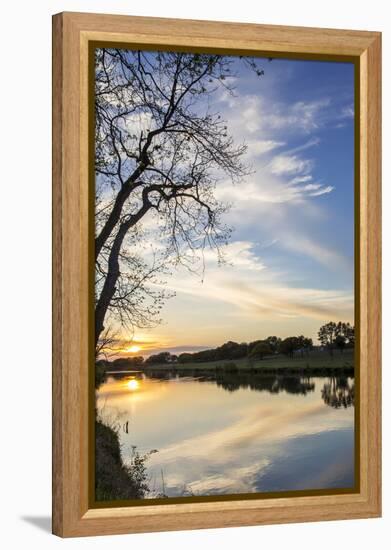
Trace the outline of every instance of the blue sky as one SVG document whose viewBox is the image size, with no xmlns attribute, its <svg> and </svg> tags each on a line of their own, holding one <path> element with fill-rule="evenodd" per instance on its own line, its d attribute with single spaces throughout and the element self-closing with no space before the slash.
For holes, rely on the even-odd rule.
<svg viewBox="0 0 391 550">
<path fill-rule="evenodd" d="M 134 339 L 153 352 L 162 349 L 177 351 L 221 345 L 226 340 L 248 341 L 274 334 L 281 336 L 304 334 L 315 339 L 320 325 L 331 320 L 354 321 L 354 65 L 346 63 L 258 59 L 257 63 L 266 73 L 258 79 L 240 60 L 236 60 L 235 96 L 222 89 L 213 96 L 212 108 L 227 121 L 228 131 L 238 143 L 245 142 L 248 147 L 245 160 L 252 166 L 252 173 L 237 185 L 220 178 L 216 188 L 217 198 L 232 205 L 225 215 L 227 223 L 234 228 L 230 244 L 225 249 L 227 264 L 220 267 L 212 250 L 205 253 L 205 275 L 203 280 L 179 267 L 167 281 L 168 288 L 176 291 L 176 296 L 168 301 L 162 312 L 164 323 L 153 329 L 135 332 Z"/>
<path fill-rule="evenodd" d="M 315 284 L 320 288 L 352 289 L 353 263 L 354 195 L 354 69 L 353 64 L 322 62 L 283 60 L 276 59 L 271 62 L 257 62 L 265 68 L 265 75 L 260 79 L 255 79 L 239 64 L 238 71 L 237 89 L 238 101 L 234 101 L 234 110 L 238 102 L 250 111 L 244 121 L 249 120 L 248 131 L 244 130 L 248 143 L 253 139 L 275 142 L 276 146 L 267 154 L 259 154 L 251 158 L 257 173 L 251 178 L 256 186 L 268 186 L 268 177 L 271 173 L 278 176 L 279 182 L 285 189 L 278 204 L 285 204 L 285 221 L 288 231 L 305 236 L 320 247 L 343 257 L 344 266 L 329 262 L 327 254 L 323 263 L 315 253 L 308 253 L 289 242 L 270 247 L 267 252 L 255 247 L 254 252 L 280 269 L 287 268 L 292 274 L 296 273 L 302 284 Z M 278 238 L 279 230 L 259 227 L 259 235 L 256 239 L 251 224 L 239 223 L 235 235 L 241 239 L 273 241 Z M 295 178 L 304 180 L 295 186 L 297 190 L 301 189 L 303 201 L 289 199 L 289 186 Z M 232 118 L 232 108 L 224 113 L 229 123 Z M 320 185 L 319 189 L 304 191 L 305 186 Z M 269 192 L 273 196 L 273 183 L 269 182 Z M 264 215 L 273 217 L 272 207 Z M 315 209 L 319 217 L 309 215 Z M 236 132 L 241 135 L 240 121 Z"/>
</svg>

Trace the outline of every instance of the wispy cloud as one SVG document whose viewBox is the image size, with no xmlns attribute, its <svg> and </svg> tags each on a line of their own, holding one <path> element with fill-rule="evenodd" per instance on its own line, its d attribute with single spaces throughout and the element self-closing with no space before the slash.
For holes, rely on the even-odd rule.
<svg viewBox="0 0 391 550">
<path fill-rule="evenodd" d="M 281 275 L 274 270 L 264 266 L 251 250 L 251 244 L 246 242 L 245 255 L 242 260 L 236 261 L 234 265 L 219 267 L 213 266 L 212 256 L 208 254 L 207 259 L 206 274 L 202 283 L 195 284 L 194 278 L 180 269 L 169 284 L 175 289 L 178 295 L 191 295 L 208 301 L 223 302 L 230 305 L 232 314 L 245 312 L 247 317 L 265 319 L 277 318 L 282 316 L 297 317 L 304 317 L 320 320 L 330 319 L 335 320 L 343 318 L 351 320 L 353 296 L 350 291 L 330 290 L 293 286 L 287 286 L 281 279 Z M 311 242 L 291 243 L 286 239 L 281 245 L 287 247 L 301 248 L 301 252 L 312 256 L 317 255 L 322 262 L 338 262 L 342 260 L 333 251 L 329 251 Z M 233 243 L 232 250 L 242 248 L 245 243 Z"/>
<path fill-rule="evenodd" d="M 350 294 L 338 291 L 326 291 L 317 289 L 282 287 L 267 285 L 259 288 L 236 281 L 232 284 L 228 284 L 226 288 L 231 296 L 234 291 L 241 308 L 250 314 L 261 317 L 268 317 L 268 318 L 285 316 L 294 317 L 308 317 L 319 320 L 330 319 L 334 320 L 351 317 L 352 298 Z"/>
<path fill-rule="evenodd" d="M 236 98 L 223 93 L 222 100 L 224 117 L 228 122 L 229 129 L 237 142 L 245 142 L 247 146 L 247 156 L 251 163 L 254 174 L 244 182 L 243 194 L 255 201 L 269 203 L 301 202 L 305 197 L 309 199 L 330 193 L 334 189 L 333 185 L 315 181 L 314 173 L 316 166 L 315 160 L 311 156 L 311 150 L 321 144 L 320 136 L 310 134 L 324 125 L 330 105 L 330 98 L 324 98 L 314 101 L 299 101 L 292 104 L 267 99 L 261 95 L 239 94 Z M 224 190 L 218 191 L 220 196 L 227 195 L 228 200 L 237 200 L 239 192 L 223 186 Z M 292 189 L 294 184 L 309 182 L 320 186 L 315 190 L 303 187 Z M 293 137 L 296 143 L 292 148 L 291 141 Z M 303 139 L 302 143 L 297 143 L 298 138 Z"/>
<path fill-rule="evenodd" d="M 310 192 L 310 196 L 315 197 L 330 193 L 331 192 L 335 189 L 334 188 L 333 186 L 327 186 L 323 188 L 322 188 L 315 192 L 311 193 Z"/>
<path fill-rule="evenodd" d="M 343 107 L 341 111 L 341 118 L 353 118 L 354 116 L 354 107 L 353 105 L 350 105 Z"/>
<path fill-rule="evenodd" d="M 249 140 L 246 142 L 248 155 L 252 157 L 265 154 L 270 152 L 285 145 L 284 141 L 277 141 L 269 139 L 270 140 L 264 140 Z"/>
<path fill-rule="evenodd" d="M 290 154 L 304 151 L 310 148 L 312 148 L 318 146 L 321 142 L 320 138 L 319 137 L 315 137 L 310 139 L 304 143 L 289 150 Z"/>
<path fill-rule="evenodd" d="M 254 243 L 246 241 L 234 241 L 222 248 L 222 256 L 225 262 L 232 267 L 242 269 L 260 271 L 266 268 L 265 266 L 253 250 L 254 246 Z M 216 262 L 216 253 L 209 249 L 204 251 L 204 259 L 211 263 Z"/>
<path fill-rule="evenodd" d="M 236 210 L 242 209 L 247 211 L 247 214 L 250 218 L 253 210 L 259 209 L 259 203 L 269 204 L 290 203 L 294 206 L 296 204 L 301 203 L 306 199 L 316 196 L 329 193 L 333 191 L 334 187 L 316 183 L 302 185 L 298 185 L 299 181 L 288 181 L 284 182 L 277 178 L 271 177 L 263 177 L 257 174 L 254 179 L 240 185 L 234 186 L 230 183 L 218 187 L 216 195 L 220 198 L 228 201 L 233 205 Z M 311 181 L 313 177 L 309 177 L 307 181 Z"/>
<path fill-rule="evenodd" d="M 314 259 L 326 267 L 335 266 L 335 268 L 339 270 L 344 269 L 351 270 L 352 268 L 351 262 L 344 256 L 331 248 L 314 240 L 310 236 L 306 235 L 291 234 L 287 232 L 281 241 L 282 245 L 286 248 L 310 257 Z"/>
<path fill-rule="evenodd" d="M 205 277 L 198 277 L 178 268 L 167 280 L 166 288 L 178 294 L 164 309 L 164 324 L 151 332 L 163 346 L 220 343 L 226 338 L 248 340 L 251 330 L 261 336 L 274 321 L 283 335 L 295 327 L 304 326 L 313 337 L 320 323 L 330 320 L 353 320 L 353 262 L 341 240 L 330 238 L 331 225 L 336 218 L 332 212 L 334 189 L 338 190 L 333 170 L 322 164 L 321 148 L 328 147 L 327 128 L 335 128 L 338 123 L 347 125 L 354 114 L 352 102 L 345 95 L 343 99 L 306 90 L 301 101 L 299 93 L 294 93 L 295 100 L 290 101 L 286 92 L 273 94 L 273 88 L 266 91 L 260 86 L 256 94 L 251 90 L 241 86 L 238 78 L 236 97 L 223 91 L 218 103 L 212 106 L 227 122 L 228 130 L 236 142 L 247 144 L 247 160 L 253 171 L 235 186 L 229 181 L 218 181 L 215 192 L 218 199 L 231 205 L 224 221 L 233 228 L 233 241 L 224 249 L 225 265 L 218 267 L 215 252 L 207 250 L 199 263 L 205 262 Z M 147 222 L 153 244 L 159 247 L 159 236 L 153 234 L 153 218 Z M 277 79 L 273 85 L 279 86 Z"/>
<path fill-rule="evenodd" d="M 298 176 L 294 178 L 290 181 L 291 184 L 304 183 L 312 180 L 312 176 L 310 175 L 305 175 L 303 176 Z"/>
<path fill-rule="evenodd" d="M 295 155 L 287 155 L 281 154 L 273 157 L 269 165 L 270 173 L 277 175 L 283 175 L 288 174 L 290 175 L 299 173 L 302 174 L 306 174 L 310 171 L 313 166 L 313 162 L 307 159 L 303 159 Z"/>
<path fill-rule="evenodd" d="M 231 129 L 240 121 L 241 128 L 252 134 L 261 131 L 270 133 L 284 131 L 307 134 L 317 129 L 322 126 L 327 118 L 327 113 L 331 103 L 331 99 L 327 97 L 312 101 L 299 101 L 292 103 L 284 103 L 277 101 L 272 101 L 261 94 L 255 95 L 253 94 L 239 95 L 235 98 L 228 94 L 224 93 L 220 97 L 220 101 L 226 105 L 231 112 L 237 110 L 240 104 L 240 109 L 237 117 L 230 117 L 229 121 Z"/>
</svg>

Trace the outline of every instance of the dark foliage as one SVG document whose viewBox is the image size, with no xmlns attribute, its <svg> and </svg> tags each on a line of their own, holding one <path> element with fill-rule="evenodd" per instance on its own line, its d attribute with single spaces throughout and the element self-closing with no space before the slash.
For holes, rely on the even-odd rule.
<svg viewBox="0 0 391 550">
<path fill-rule="evenodd" d="M 137 499 L 144 498 L 148 490 L 146 469 L 144 463 L 147 457 L 143 457 L 135 453 L 130 466 L 126 466 L 123 462 L 120 447 L 118 434 L 114 429 L 97 420 L 95 424 L 95 477 L 96 481 L 95 490 L 96 501 L 101 501 Z"/>
</svg>

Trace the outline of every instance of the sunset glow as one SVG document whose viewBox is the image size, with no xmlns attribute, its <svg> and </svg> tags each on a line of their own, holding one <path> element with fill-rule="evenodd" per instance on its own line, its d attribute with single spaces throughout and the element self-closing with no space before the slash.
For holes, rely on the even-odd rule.
<svg viewBox="0 0 391 550">
<path fill-rule="evenodd" d="M 94 303 L 95 363 L 90 381 L 95 425 L 92 444 L 94 481 L 93 498 L 99 507 L 144 504 L 153 506 L 163 500 L 237 499 L 240 494 L 260 497 L 355 492 L 358 480 L 357 417 L 362 400 L 355 381 L 357 345 L 363 333 L 356 328 L 356 255 L 359 220 L 355 212 L 359 106 L 355 91 L 359 72 L 350 57 L 300 59 L 285 57 L 240 56 L 188 51 L 143 50 L 117 45 L 93 46 L 89 80 L 92 84 L 93 182 L 95 274 Z"/>
<path fill-rule="evenodd" d="M 128 389 L 132 391 L 135 391 L 139 389 L 139 384 L 138 380 L 134 379 L 132 379 L 128 381 L 127 384 Z"/>
<path fill-rule="evenodd" d="M 133 353 L 138 353 L 142 348 L 140 346 L 136 345 L 130 345 L 126 350 L 126 352 Z"/>
</svg>

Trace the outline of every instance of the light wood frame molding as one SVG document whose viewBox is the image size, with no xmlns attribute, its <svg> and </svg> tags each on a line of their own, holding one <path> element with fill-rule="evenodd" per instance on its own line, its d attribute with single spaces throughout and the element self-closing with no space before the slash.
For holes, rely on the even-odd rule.
<svg viewBox="0 0 391 550">
<path fill-rule="evenodd" d="M 381 513 L 381 214 L 381 33 L 374 32 L 291 27 L 76 13 L 62 13 L 53 16 L 53 532 L 62 537 L 171 530 L 177 530 L 342 519 L 378 517 Z M 359 247 L 357 251 L 356 306 L 359 313 L 360 333 L 358 349 L 360 374 L 359 395 L 360 410 L 359 421 L 360 434 L 359 449 L 360 487 L 358 493 L 212 502 L 201 502 L 110 508 L 89 508 L 88 487 L 88 271 L 88 132 L 88 45 L 90 41 L 108 41 L 142 46 L 212 48 L 235 54 L 239 49 L 250 54 L 278 52 L 292 56 L 346 56 L 355 58 L 359 72 L 359 199 L 356 211 L 358 215 Z"/>
</svg>

